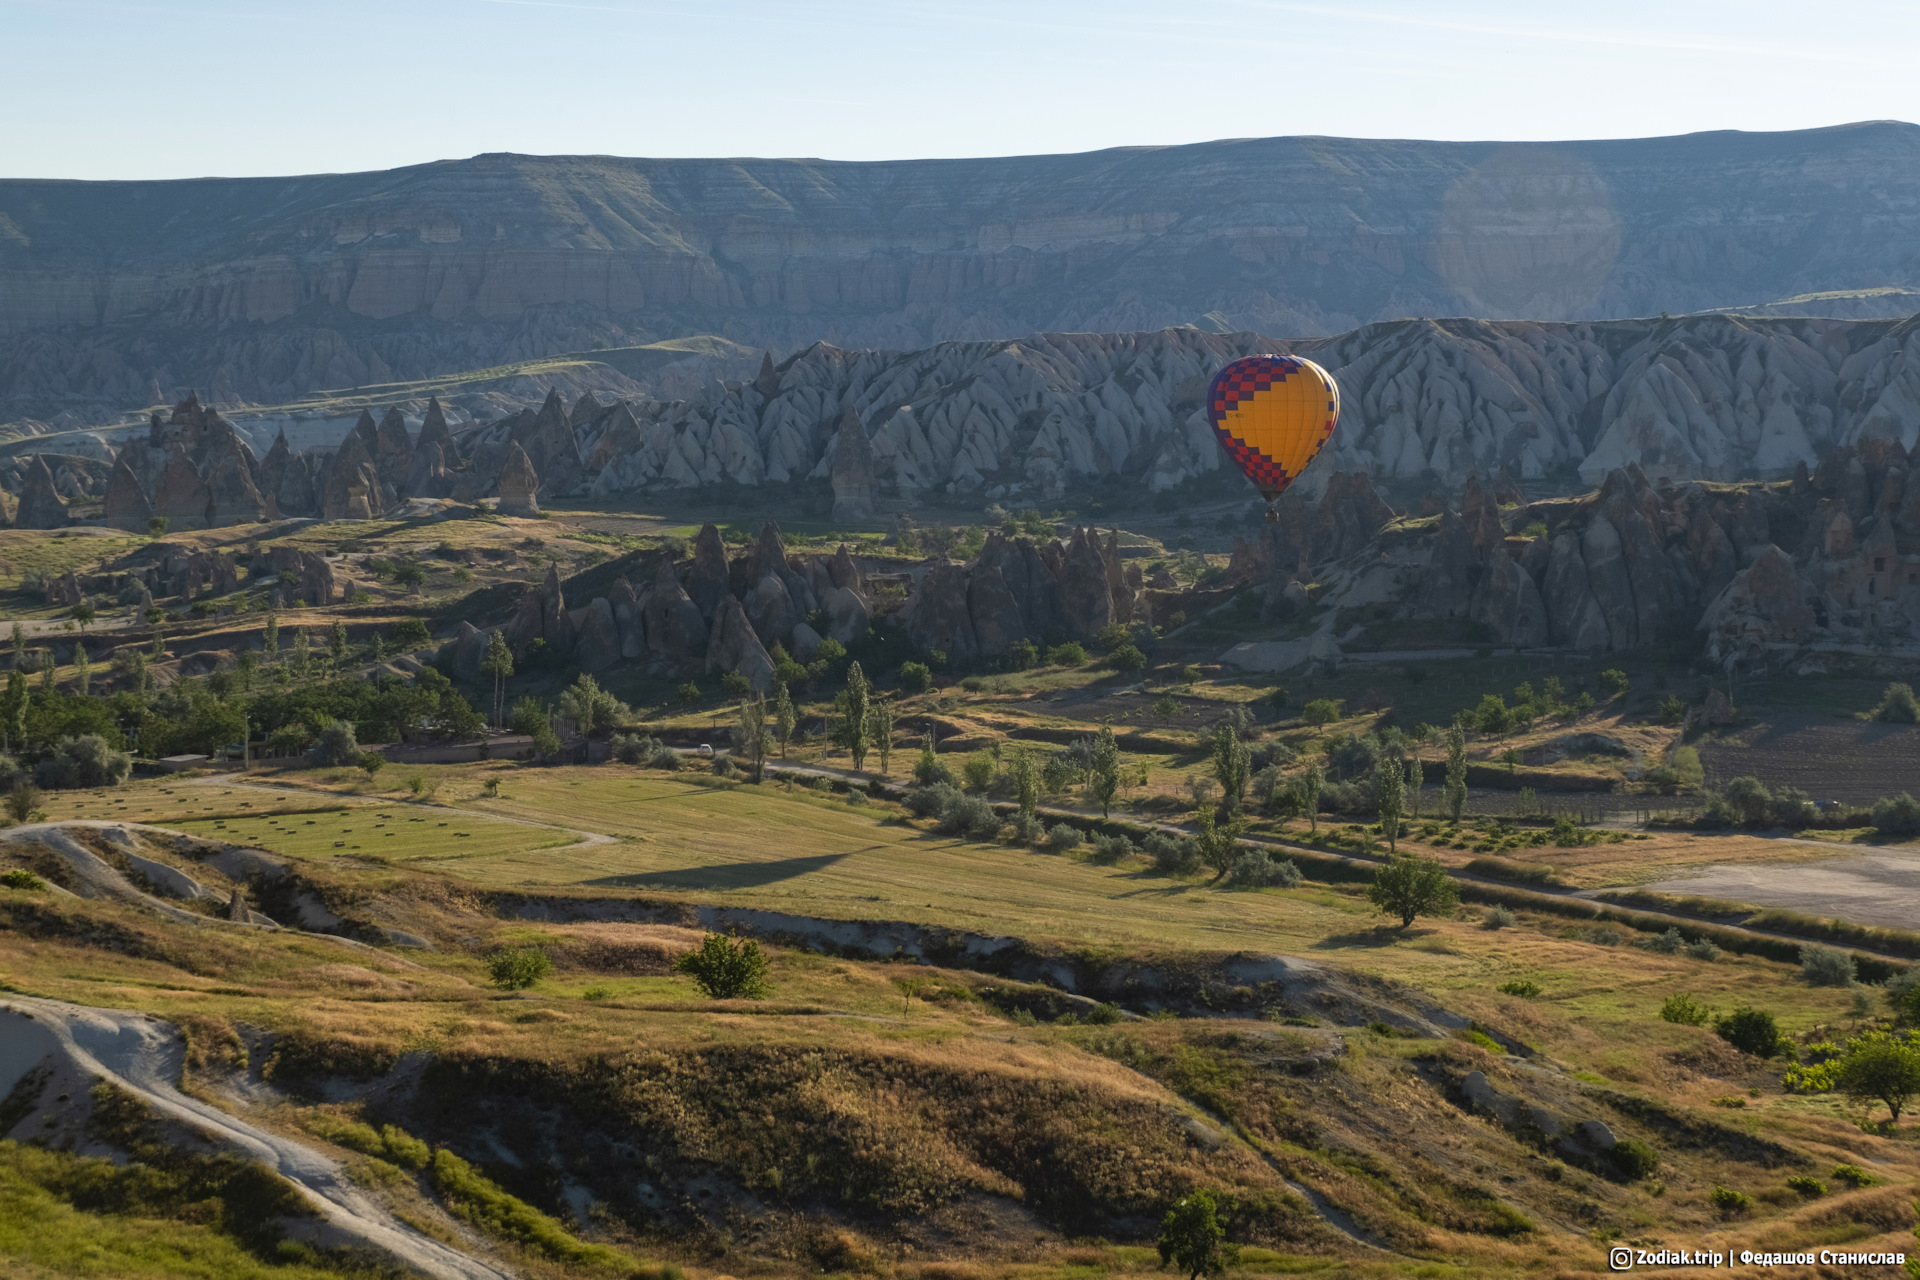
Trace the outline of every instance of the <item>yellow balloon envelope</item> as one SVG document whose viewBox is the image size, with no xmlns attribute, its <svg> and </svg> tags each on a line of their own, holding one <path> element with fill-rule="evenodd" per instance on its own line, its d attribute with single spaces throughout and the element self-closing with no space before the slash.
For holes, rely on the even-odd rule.
<svg viewBox="0 0 1920 1280">
<path fill-rule="evenodd" d="M 1232 361 L 1214 378 L 1209 391 L 1208 414 L 1220 445 L 1269 501 L 1278 497 L 1300 475 L 1334 433 L 1339 413 L 1338 387 L 1331 376 L 1315 362 L 1291 356 L 1259 355 Z"/>
</svg>

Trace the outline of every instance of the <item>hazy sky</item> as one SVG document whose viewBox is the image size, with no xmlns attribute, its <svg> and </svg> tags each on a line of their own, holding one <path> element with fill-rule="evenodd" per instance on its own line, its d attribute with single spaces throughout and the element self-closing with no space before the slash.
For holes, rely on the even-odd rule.
<svg viewBox="0 0 1920 1280">
<path fill-rule="evenodd" d="M 1809 4 L 1748 0 L 1285 3 L 1278 0 L 968 0 L 788 0 L 0 0 L 0 177 L 129 178 L 364 170 L 491 151 L 678 156 L 815 156 L 844 159 L 1015 154 L 1296 133 L 1460 139 L 1552 139 L 1640 136 L 1725 128 L 1776 130 L 1878 118 L 1920 119 L 1920 6 L 1911 1 Z"/>
</svg>

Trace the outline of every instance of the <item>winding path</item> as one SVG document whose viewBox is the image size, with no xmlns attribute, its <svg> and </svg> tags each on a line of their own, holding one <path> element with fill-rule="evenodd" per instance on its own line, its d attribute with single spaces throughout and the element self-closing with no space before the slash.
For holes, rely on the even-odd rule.
<svg viewBox="0 0 1920 1280">
<path fill-rule="evenodd" d="M 159 1113 L 192 1126 L 238 1154 L 262 1162 L 297 1186 L 335 1235 L 348 1242 L 393 1256 L 436 1280 L 515 1280 L 515 1273 L 457 1251 L 404 1224 L 351 1183 L 338 1161 L 287 1137 L 264 1130 L 180 1092 L 176 1086 L 185 1052 L 180 1037 L 168 1024 L 145 1014 L 88 1007 L 10 994 L 0 1000 L 0 1008 L 32 1022 L 24 1027 L 13 1019 L 0 1036 L 0 1083 L 8 1089 L 48 1055 L 63 1058 L 86 1075 L 104 1078 L 134 1094 Z"/>
</svg>

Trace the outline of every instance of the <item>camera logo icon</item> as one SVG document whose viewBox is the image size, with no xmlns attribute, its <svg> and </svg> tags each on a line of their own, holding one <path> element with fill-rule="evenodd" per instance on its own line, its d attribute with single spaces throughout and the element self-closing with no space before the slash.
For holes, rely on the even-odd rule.
<svg viewBox="0 0 1920 1280">
<path fill-rule="evenodd" d="M 1624 1272 L 1632 1269 L 1635 1261 L 1634 1249 L 1626 1246 L 1614 1246 L 1609 1251 L 1608 1259 L 1610 1270 L 1617 1272 Z"/>
</svg>

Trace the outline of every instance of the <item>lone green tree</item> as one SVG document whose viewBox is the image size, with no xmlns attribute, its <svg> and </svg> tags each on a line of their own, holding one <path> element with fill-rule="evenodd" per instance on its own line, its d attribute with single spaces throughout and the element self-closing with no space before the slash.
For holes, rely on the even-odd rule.
<svg viewBox="0 0 1920 1280">
<path fill-rule="evenodd" d="M 26 734 L 26 718 L 30 697 L 26 676 L 19 668 L 9 670 L 4 700 L 5 747 L 10 752 L 21 750 L 25 744 Z"/>
<path fill-rule="evenodd" d="M 263 651 L 270 661 L 277 656 L 280 648 L 279 635 L 279 624 L 276 612 L 269 612 L 263 632 Z"/>
<path fill-rule="evenodd" d="M 500 629 L 490 632 L 487 647 L 482 660 L 481 671 L 493 681 L 492 722 L 496 728 L 501 725 L 504 715 L 504 695 L 507 681 L 515 672 L 512 652 Z"/>
<path fill-rule="evenodd" d="M 1233 723 L 1223 719 L 1215 728 L 1212 746 L 1212 765 L 1215 778 L 1220 785 L 1229 811 L 1238 812 L 1251 776 L 1251 751 L 1241 740 Z"/>
<path fill-rule="evenodd" d="M 760 695 L 755 694 L 741 701 L 737 723 L 732 732 L 733 754 L 748 769 L 752 783 L 761 783 L 768 746 L 765 699 Z"/>
<path fill-rule="evenodd" d="M 787 683 L 776 680 L 774 686 L 775 699 L 773 709 L 775 732 L 778 738 L 782 760 L 786 758 L 788 743 L 798 723 L 797 715 Z"/>
<path fill-rule="evenodd" d="M 1445 799 L 1452 822 L 1458 823 L 1465 803 L 1467 771 L 1465 748 L 1465 735 L 1463 727 L 1457 719 L 1447 730 L 1447 754 L 1444 785 Z"/>
<path fill-rule="evenodd" d="M 1117 795 L 1121 784 L 1120 752 L 1110 723 L 1103 723 L 1093 742 L 1087 785 L 1089 793 L 1101 806 L 1103 817 L 1108 816 L 1112 802 Z"/>
<path fill-rule="evenodd" d="M 1417 822 L 1419 817 L 1421 795 L 1424 782 L 1422 761 L 1416 752 L 1409 761 L 1408 796 L 1408 805 L 1411 818 Z"/>
<path fill-rule="evenodd" d="M 1376 870 L 1374 878 L 1368 889 L 1368 898 L 1378 911 L 1400 917 L 1402 928 L 1409 927 L 1419 915 L 1432 916 L 1452 909 L 1458 902 L 1459 886 L 1437 860 L 1410 854 L 1404 857 L 1394 854 Z"/>
<path fill-rule="evenodd" d="M 70 615 L 77 624 L 82 635 L 85 635 L 86 627 L 94 621 L 97 615 L 95 607 L 91 602 L 84 600 L 71 607 Z"/>
<path fill-rule="evenodd" d="M 852 757 L 855 770 L 863 770 L 870 743 L 868 714 L 873 692 L 858 661 L 849 664 L 845 687 L 836 700 L 836 735 L 838 744 L 846 748 Z"/>
<path fill-rule="evenodd" d="M 627 713 L 628 708 L 610 692 L 602 688 L 592 676 L 583 673 L 561 693 L 559 700 L 560 713 L 573 721 L 579 733 L 586 736 L 609 727 L 621 716 Z"/>
<path fill-rule="evenodd" d="M 1317 835 L 1317 817 L 1321 793 L 1324 785 L 1324 771 L 1317 760 L 1310 763 L 1302 779 L 1301 790 L 1303 802 L 1310 820 L 1310 833 Z"/>
<path fill-rule="evenodd" d="M 1015 747 L 1009 767 L 1009 774 L 1022 822 L 1030 822 L 1035 820 L 1040 787 L 1039 775 L 1031 754 L 1025 747 Z"/>
<path fill-rule="evenodd" d="M 334 619 L 330 627 L 328 652 L 331 662 L 336 669 L 344 665 L 348 657 L 349 647 L 347 628 L 342 620 Z"/>
<path fill-rule="evenodd" d="M 1219 1219 L 1219 1205 L 1211 1191 L 1201 1188 L 1176 1201 L 1163 1218 L 1156 1245 L 1163 1267 L 1171 1263 L 1192 1280 L 1221 1273 L 1230 1261 L 1233 1250 L 1225 1244 L 1225 1230 Z"/>
<path fill-rule="evenodd" d="M 1400 762 L 1390 755 L 1381 761 L 1378 771 L 1378 807 L 1380 826 L 1389 843 L 1390 854 L 1397 851 L 1397 838 L 1404 802 L 1405 786 Z"/>
<path fill-rule="evenodd" d="M 1238 841 L 1246 826 L 1245 818 L 1236 815 L 1224 823 L 1219 822 L 1213 804 L 1201 804 L 1197 811 L 1195 845 L 1202 862 L 1213 870 L 1215 884 L 1231 871 L 1238 854 Z"/>
<path fill-rule="evenodd" d="M 874 697 L 870 700 L 867 716 L 868 737 L 880 758 L 880 772 L 883 777 L 889 772 L 894 732 L 894 715 L 892 704 L 883 697 Z"/>
<path fill-rule="evenodd" d="M 1892 1123 L 1897 1125 L 1902 1112 L 1920 1089 L 1920 1049 L 1915 1046 L 1913 1032 L 1903 1037 L 1885 1032 L 1869 1032 L 1854 1040 L 1832 1074 L 1837 1088 L 1851 1097 L 1867 1101 L 1877 1100 L 1888 1107 Z"/>
</svg>

